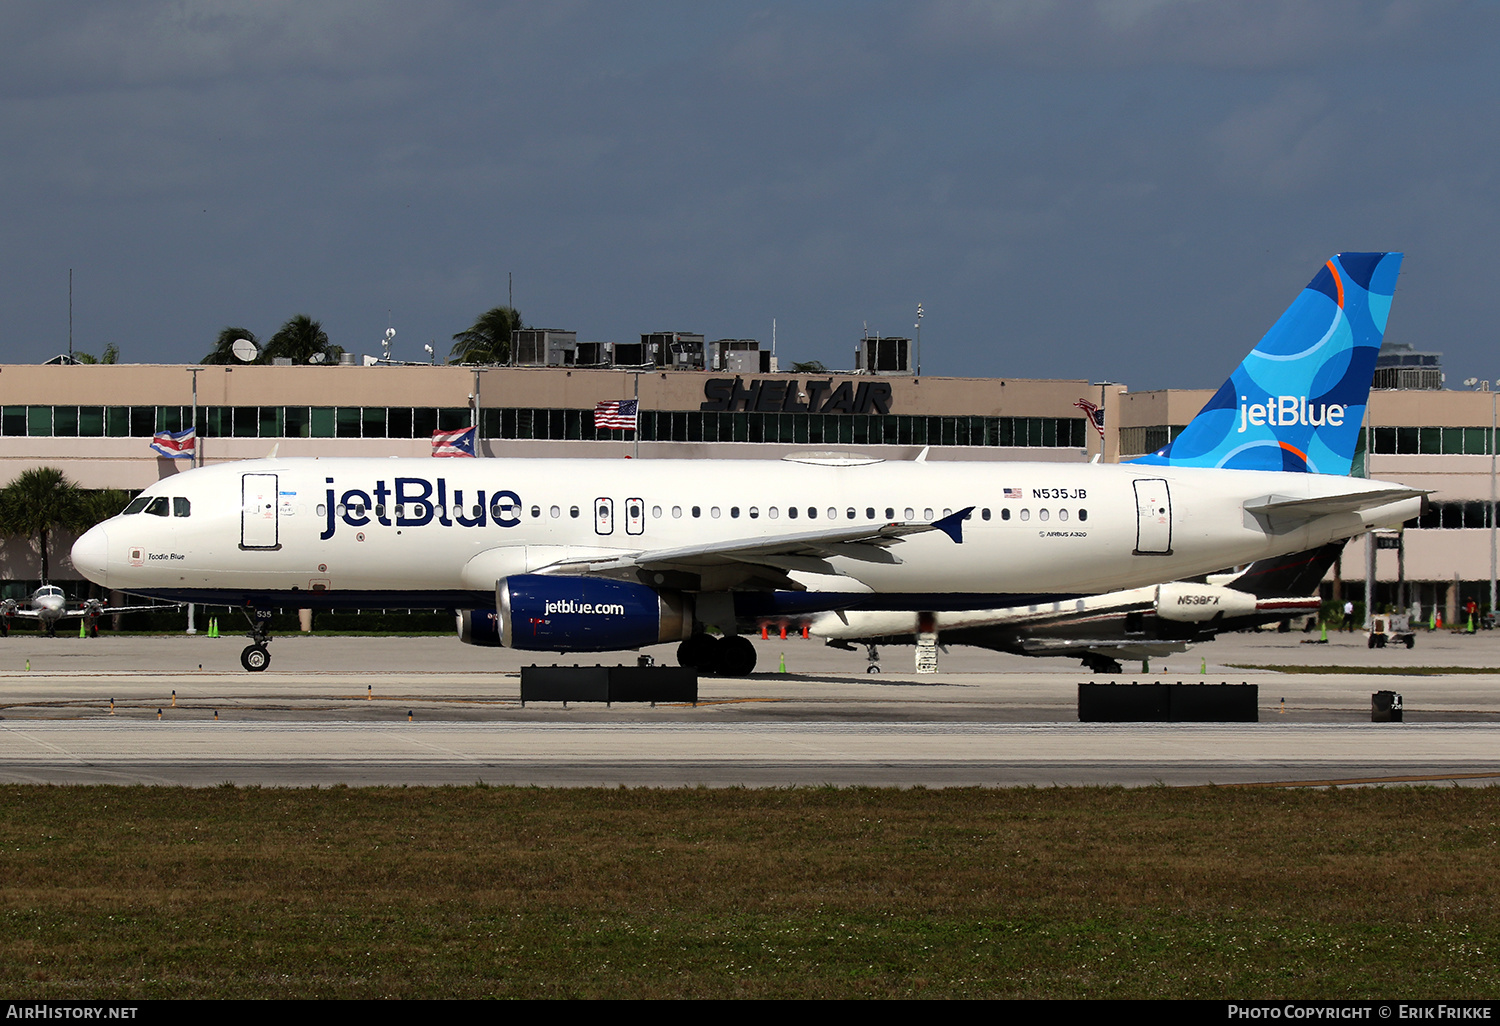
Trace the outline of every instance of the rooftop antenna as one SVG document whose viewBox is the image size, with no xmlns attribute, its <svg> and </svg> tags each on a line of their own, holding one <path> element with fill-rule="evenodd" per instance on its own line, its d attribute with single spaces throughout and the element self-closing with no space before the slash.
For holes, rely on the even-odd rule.
<svg viewBox="0 0 1500 1026">
<path fill-rule="evenodd" d="M 238 338 L 232 344 L 231 351 L 235 358 L 245 363 L 251 363 L 259 356 L 259 350 L 255 343 L 247 338 Z"/>
<path fill-rule="evenodd" d="M 73 287 L 73 269 L 70 267 L 68 281 L 68 352 L 71 363 L 73 354 L 73 303 L 72 299 Z"/>
<path fill-rule="evenodd" d="M 382 340 L 383 356 L 383 360 L 386 364 L 391 362 L 391 349 L 392 341 L 396 334 L 396 329 L 389 326 L 386 330 Z"/>
<path fill-rule="evenodd" d="M 430 343 L 424 344 L 423 348 L 429 356 L 429 364 L 431 365 L 435 363 L 435 350 L 434 348 L 435 338 Z"/>
</svg>

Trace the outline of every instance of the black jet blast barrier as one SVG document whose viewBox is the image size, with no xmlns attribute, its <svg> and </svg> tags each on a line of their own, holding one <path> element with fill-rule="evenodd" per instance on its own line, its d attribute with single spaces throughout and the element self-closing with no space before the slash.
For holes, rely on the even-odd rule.
<svg viewBox="0 0 1500 1026">
<path fill-rule="evenodd" d="M 1149 683 L 1132 682 L 1128 684 L 1080 682 L 1078 686 L 1078 717 L 1081 722 L 1258 722 L 1258 685 L 1247 684 L 1165 683 L 1156 681 Z"/>
</svg>

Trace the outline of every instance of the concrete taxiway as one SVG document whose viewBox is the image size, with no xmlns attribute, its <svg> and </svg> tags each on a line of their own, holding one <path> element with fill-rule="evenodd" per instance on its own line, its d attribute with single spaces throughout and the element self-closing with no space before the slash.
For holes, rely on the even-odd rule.
<svg viewBox="0 0 1500 1026">
<path fill-rule="evenodd" d="M 243 639 L 194 637 L 51 639 L 16 634 L 0 643 L 0 780 L 208 785 L 457 784 L 716 786 L 854 785 L 1259 784 L 1439 781 L 1481 785 L 1500 781 L 1500 631 L 1473 636 L 1421 635 L 1416 649 L 1367 650 L 1362 635 L 1336 635 L 1316 646 L 1304 635 L 1236 635 L 1114 678 L 1097 678 L 1065 660 L 1032 660 L 958 648 L 942 656 L 940 674 L 916 675 L 910 648 L 883 649 L 882 673 L 866 674 L 864 657 L 795 638 L 759 641 L 760 670 L 747 679 L 702 681 L 699 706 L 519 704 L 519 668 L 527 662 L 595 662 L 470 648 L 451 638 L 276 638 L 270 671 L 248 675 L 237 666 Z M 1081 724 L 1076 717 L 1077 684 L 1101 679 L 1250 682 L 1260 686 L 1259 724 Z M 1381 689 L 1403 694 L 1406 723 L 1370 723 L 1370 695 Z M 1290 665 L 1343 667 L 1328 674 L 1245 668 Z M 1435 666 L 1461 668 L 1455 673 L 1424 674 Z M 647 650 L 670 662 L 671 648 Z"/>
</svg>

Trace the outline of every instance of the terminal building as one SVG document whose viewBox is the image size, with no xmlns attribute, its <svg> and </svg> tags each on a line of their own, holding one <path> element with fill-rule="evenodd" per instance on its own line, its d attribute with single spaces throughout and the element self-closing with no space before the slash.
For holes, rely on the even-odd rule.
<svg viewBox="0 0 1500 1026">
<path fill-rule="evenodd" d="M 577 342 L 573 332 L 526 328 L 515 365 L 491 367 L 408 365 L 6 365 L 0 368 L 0 485 L 33 467 L 58 467 L 79 487 L 135 490 L 190 468 L 190 461 L 161 458 L 151 449 L 153 434 L 197 425 L 199 460 L 206 464 L 278 456 L 427 456 L 433 432 L 476 425 L 480 457 L 776 458 L 810 450 L 856 450 L 890 460 L 912 460 L 926 447 L 933 461 L 1117 461 L 1153 451 L 1175 437 L 1212 395 L 1212 390 L 1132 390 L 1078 379 L 1035 380 L 935 377 L 912 372 L 909 339 L 862 340 L 855 354 L 860 372 L 782 371 L 755 340 L 720 339 L 678 331 L 644 334 L 640 346 Z M 1418 604 L 1451 616 L 1471 598 L 1488 607 L 1493 503 L 1495 392 L 1445 390 L 1438 356 L 1387 344 L 1372 394 L 1356 472 L 1432 491 L 1427 512 L 1391 537 L 1351 543 L 1324 587 L 1326 598 L 1363 600 L 1367 550 L 1373 553 L 1377 603 Z M 29 542 L 12 537 L 0 549 L 0 580 L 34 585 L 38 558 Z M 596 403 L 639 400 L 638 430 L 595 428 Z M 60 533 L 53 543 L 56 578 L 77 578 L 64 557 L 72 538 Z M 1081 399 L 1103 409 L 1102 437 L 1078 403 Z"/>
</svg>

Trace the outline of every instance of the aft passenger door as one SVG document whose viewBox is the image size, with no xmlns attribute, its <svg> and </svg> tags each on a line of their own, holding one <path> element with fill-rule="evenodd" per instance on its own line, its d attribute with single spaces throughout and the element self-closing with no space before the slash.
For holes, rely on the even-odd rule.
<svg viewBox="0 0 1500 1026">
<path fill-rule="evenodd" d="M 268 550 L 279 549 L 278 516 L 278 476 L 274 474 L 243 474 L 242 479 L 242 515 L 240 548 L 245 549 Z"/>
<path fill-rule="evenodd" d="M 1172 529 L 1171 502 L 1167 480 L 1162 479 L 1138 479 L 1134 481 L 1137 510 L 1137 541 L 1134 555 L 1171 555 Z"/>
</svg>

